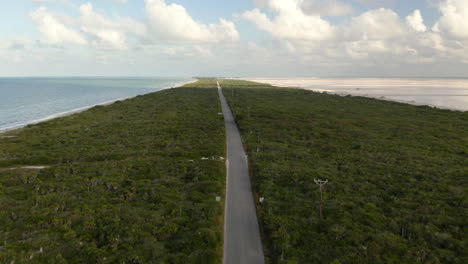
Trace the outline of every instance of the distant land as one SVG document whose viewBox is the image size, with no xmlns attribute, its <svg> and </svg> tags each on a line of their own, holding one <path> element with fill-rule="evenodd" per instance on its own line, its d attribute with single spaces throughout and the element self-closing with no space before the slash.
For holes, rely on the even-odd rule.
<svg viewBox="0 0 468 264">
<path fill-rule="evenodd" d="M 405 78 L 397 77 L 393 78 L 357 77 L 349 77 L 333 78 L 317 77 L 315 78 L 249 78 L 245 79 L 269 84 L 277 86 L 290 87 L 297 87 L 322 92 L 326 92 L 344 95 L 362 96 L 394 101 L 418 105 L 427 105 L 440 108 L 464 111 L 468 111 L 468 78 Z"/>
</svg>

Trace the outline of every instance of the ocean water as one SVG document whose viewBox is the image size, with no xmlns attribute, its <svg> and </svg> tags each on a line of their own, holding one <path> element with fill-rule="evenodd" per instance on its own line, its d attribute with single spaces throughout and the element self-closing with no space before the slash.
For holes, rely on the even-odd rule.
<svg viewBox="0 0 468 264">
<path fill-rule="evenodd" d="M 298 87 L 323 92 L 327 92 L 345 95 L 363 96 L 412 104 L 419 105 L 427 105 L 444 109 L 450 109 L 462 111 L 468 111 L 468 79 L 464 78 L 252 78 L 248 80 L 266 83 L 279 86 Z"/>
<path fill-rule="evenodd" d="M 0 78 L 0 130 L 10 129 L 23 126 L 28 124 L 35 123 L 89 108 L 96 105 L 109 103 L 114 101 L 132 97 L 180 85 L 192 81 L 192 78 Z"/>
</svg>

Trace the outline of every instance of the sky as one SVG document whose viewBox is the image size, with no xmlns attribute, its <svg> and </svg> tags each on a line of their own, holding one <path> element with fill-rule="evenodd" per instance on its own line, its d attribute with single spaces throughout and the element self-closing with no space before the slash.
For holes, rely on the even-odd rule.
<svg viewBox="0 0 468 264">
<path fill-rule="evenodd" d="M 93 0 L 0 0 L 0 76 L 162 76 L 287 77 L 468 77 L 468 0 Z"/>
</svg>

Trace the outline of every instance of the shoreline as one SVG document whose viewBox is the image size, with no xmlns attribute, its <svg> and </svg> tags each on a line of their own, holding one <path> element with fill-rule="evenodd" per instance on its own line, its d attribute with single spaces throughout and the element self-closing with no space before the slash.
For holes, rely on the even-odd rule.
<svg viewBox="0 0 468 264">
<path fill-rule="evenodd" d="M 339 92 L 332 91 L 324 89 L 309 88 L 299 87 L 289 87 L 291 88 L 295 88 L 312 91 L 322 93 L 326 93 L 335 95 L 344 96 L 361 97 L 380 100 L 390 102 L 394 102 L 406 104 L 416 106 L 426 106 L 437 109 L 442 110 L 447 110 L 461 112 L 467 112 L 466 110 L 452 107 L 448 107 L 444 106 L 429 104 L 422 103 L 418 103 L 414 101 L 410 101 L 393 99 L 385 96 L 375 96 L 363 94 L 358 94 L 360 95 L 355 94 Z"/>
<path fill-rule="evenodd" d="M 394 102 L 412 105 L 415 106 L 426 106 L 437 109 L 442 110 L 446 110 L 460 112 L 468 112 L 468 110 L 460 108 L 438 105 L 431 104 L 425 103 L 419 103 L 412 100 L 408 101 L 409 100 L 400 100 L 387 97 L 392 95 L 386 95 L 382 96 L 376 95 L 376 96 L 365 94 L 355 94 L 338 91 L 331 90 L 324 88 L 325 89 L 317 88 L 312 88 L 304 86 L 304 87 L 298 85 L 276 84 L 265 82 L 265 79 L 261 78 L 251 78 L 249 79 L 239 79 L 242 80 L 251 81 L 261 83 L 268 84 L 274 87 L 293 88 L 307 90 L 320 93 L 325 93 L 342 96 L 362 97 L 386 101 L 390 102 Z M 317 80 L 320 80 L 320 78 L 313 78 Z M 284 78 L 284 80 L 288 80 L 288 78 Z M 400 80 L 397 77 L 396 80 Z M 281 79 L 280 77 L 276 79 Z M 363 79 L 362 77 L 358 79 Z M 452 96 L 457 96 L 456 94 Z M 465 80 L 465 78 L 462 79 Z"/>
<path fill-rule="evenodd" d="M 467 110 L 451 107 L 429 104 L 419 103 L 412 101 L 400 100 L 394 99 L 384 96 L 375 96 L 364 94 L 354 94 L 341 92 L 337 92 L 330 90 L 325 89 L 311 88 L 291 86 L 283 86 L 271 85 L 279 88 L 283 87 L 284 88 L 295 88 L 300 89 L 307 90 L 319 93 L 325 93 L 335 95 L 344 96 L 361 97 L 380 100 L 391 102 L 395 102 L 400 103 L 407 104 L 415 106 L 427 106 L 433 108 L 435 108 L 441 110 L 447 110 L 461 112 L 467 112 Z"/>
<path fill-rule="evenodd" d="M 0 129 L 0 135 L 9 132 L 27 127 L 29 125 L 33 125 L 49 121 L 54 119 L 68 116 L 79 113 L 84 112 L 94 107 L 99 106 L 108 106 L 113 104 L 119 101 L 129 100 L 137 97 L 138 96 L 144 95 L 169 89 L 173 88 L 177 88 L 197 81 L 196 79 L 192 79 L 186 82 L 178 83 L 172 86 L 164 87 L 158 90 L 147 93 L 131 96 L 114 99 L 96 104 L 91 105 L 78 108 L 71 110 L 58 113 L 52 114 L 48 116 L 38 119 L 19 125 L 14 126 Z"/>
</svg>

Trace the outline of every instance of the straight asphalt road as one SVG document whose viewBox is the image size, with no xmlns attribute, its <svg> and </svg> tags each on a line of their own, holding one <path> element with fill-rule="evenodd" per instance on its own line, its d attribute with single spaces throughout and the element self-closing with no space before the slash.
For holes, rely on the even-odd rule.
<svg viewBox="0 0 468 264">
<path fill-rule="evenodd" d="M 227 173 L 225 213 L 224 234 L 224 253 L 223 264 L 263 264 L 265 263 L 253 195 L 249 176 L 247 155 L 244 150 L 239 132 L 231 111 L 222 92 L 220 85 L 218 81 L 218 90 L 224 116 L 227 138 Z"/>
</svg>

